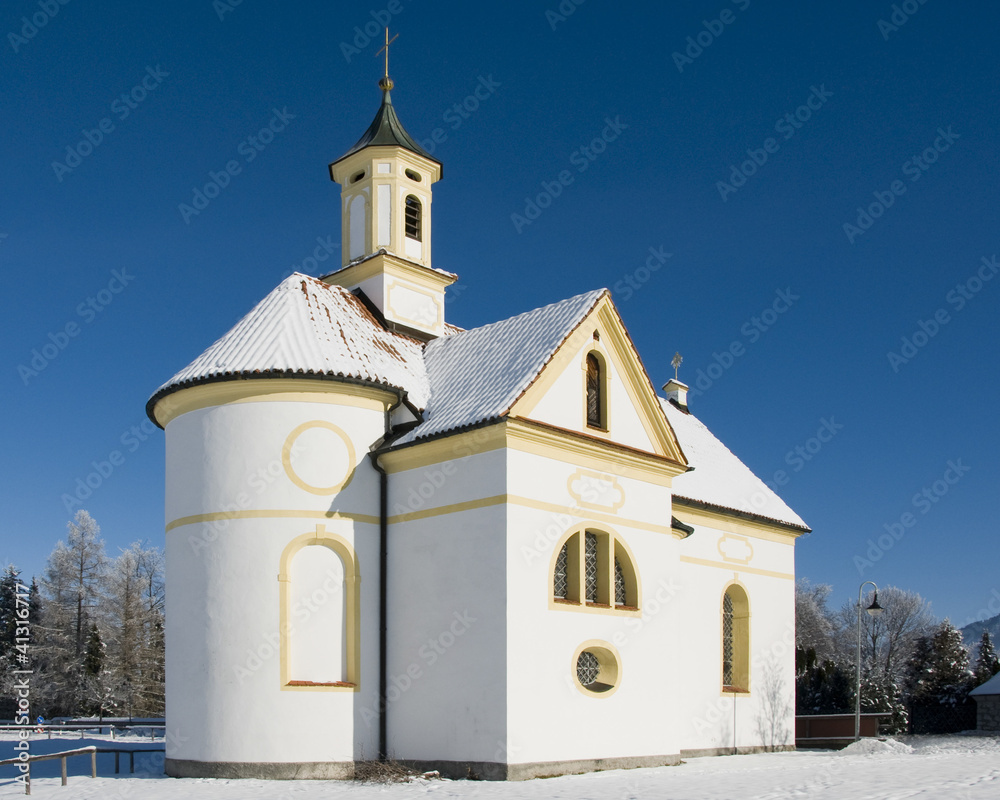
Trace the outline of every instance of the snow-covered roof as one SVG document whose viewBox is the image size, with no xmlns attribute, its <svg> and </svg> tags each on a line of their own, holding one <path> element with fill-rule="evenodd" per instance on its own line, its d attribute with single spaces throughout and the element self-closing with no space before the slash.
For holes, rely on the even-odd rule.
<svg viewBox="0 0 1000 800">
<path fill-rule="evenodd" d="M 606 292 L 602 289 L 583 294 L 491 324 L 441 337 L 427 344 L 424 356 L 430 388 L 430 398 L 426 406 L 423 423 L 397 440 L 398 445 L 502 417 L 532 383 L 560 345 L 582 321 Z"/>
<path fill-rule="evenodd" d="M 283 374 L 352 378 L 407 391 L 409 401 L 419 409 L 426 404 L 429 392 L 422 356 L 422 344 L 417 340 L 385 329 L 360 300 L 343 287 L 329 285 L 300 273 L 294 273 L 284 280 L 231 329 L 191 363 L 159 388 L 149 402 L 150 409 L 160 397 L 180 388 L 213 380 Z"/>
<path fill-rule="evenodd" d="M 972 695 L 1000 695 L 1000 673 L 998 673 L 984 683 L 972 690 L 969 694 Z"/>
<path fill-rule="evenodd" d="M 692 414 L 686 413 L 667 400 L 660 398 L 660 402 L 686 456 L 690 466 L 695 469 L 673 478 L 674 497 L 685 498 L 720 508 L 766 518 L 808 530 L 806 523 Z"/>
</svg>

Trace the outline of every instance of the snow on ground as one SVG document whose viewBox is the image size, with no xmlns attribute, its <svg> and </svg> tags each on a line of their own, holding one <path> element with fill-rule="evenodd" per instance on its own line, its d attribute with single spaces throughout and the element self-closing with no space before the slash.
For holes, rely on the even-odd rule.
<svg viewBox="0 0 1000 800">
<path fill-rule="evenodd" d="M 87 757 L 71 761 L 69 786 L 62 788 L 58 776 L 58 761 L 36 764 L 39 776 L 32 781 L 32 797 L 59 800 L 367 800 L 479 798 L 486 800 L 631 800 L 650 797 L 659 800 L 791 800 L 801 798 L 828 800 L 902 800 L 906 798 L 969 800 L 1000 798 L 1000 736 L 938 736 L 930 737 L 902 737 L 903 742 L 866 740 L 843 751 L 809 751 L 692 759 L 677 767 L 614 771 L 512 783 L 429 780 L 386 786 L 330 781 L 244 781 L 165 778 L 161 775 L 112 776 L 112 762 L 101 760 L 97 780 L 82 775 L 90 766 Z M 107 739 L 33 740 L 33 750 L 68 749 L 89 744 L 107 745 Z M 13 768 L 0 767 L 0 798 L 21 796 L 21 788 L 9 781 Z M 11 757 L 13 741 L 0 741 L 0 758 Z M 148 740 L 118 740 L 121 745 L 150 747 Z"/>
</svg>

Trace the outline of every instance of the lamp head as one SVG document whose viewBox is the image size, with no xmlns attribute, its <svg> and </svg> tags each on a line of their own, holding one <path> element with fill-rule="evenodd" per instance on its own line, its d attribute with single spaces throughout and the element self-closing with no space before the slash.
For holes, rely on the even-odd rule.
<svg viewBox="0 0 1000 800">
<path fill-rule="evenodd" d="M 878 617 L 885 609 L 879 605 L 876 591 L 874 597 L 872 604 L 866 609 L 868 614 L 873 617 Z"/>
</svg>

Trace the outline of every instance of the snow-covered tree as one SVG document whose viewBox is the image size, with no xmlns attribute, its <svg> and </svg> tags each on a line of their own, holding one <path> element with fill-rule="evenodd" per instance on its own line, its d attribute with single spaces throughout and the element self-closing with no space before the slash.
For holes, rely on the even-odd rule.
<svg viewBox="0 0 1000 800">
<path fill-rule="evenodd" d="M 36 636 L 34 626 L 38 622 L 40 606 L 37 584 L 32 580 L 27 594 L 28 626 L 23 625 L 24 618 L 18 614 L 18 601 L 22 603 L 20 611 L 24 610 L 24 587 L 21 571 L 14 565 L 8 563 L 0 577 L 0 719 L 13 717 L 16 708 L 13 686 L 16 680 L 14 670 L 18 668 L 31 668 L 34 664 Z"/>
<path fill-rule="evenodd" d="M 906 672 L 906 665 L 920 636 L 928 634 L 934 629 L 935 621 L 928 602 L 917 593 L 890 586 L 879 590 L 879 602 L 885 611 L 875 617 L 863 612 L 873 600 L 871 593 L 863 599 L 861 616 L 862 636 L 862 670 L 885 675 L 895 684 L 901 685 Z M 852 663 L 856 660 L 857 634 L 857 601 L 851 600 L 841 608 L 838 615 L 839 629 L 837 636 L 838 651 L 842 660 Z"/>
<path fill-rule="evenodd" d="M 108 593 L 110 601 L 106 615 L 109 641 L 108 667 L 116 682 L 127 714 L 144 716 L 163 713 L 163 609 L 164 597 L 162 553 L 158 549 L 135 542 L 114 560 L 108 572 Z"/>
<path fill-rule="evenodd" d="M 807 579 L 803 578 L 796 582 L 795 595 L 796 648 L 804 653 L 812 652 L 817 660 L 824 661 L 834 657 L 833 639 L 834 625 L 833 615 L 826 606 L 827 600 L 832 591 L 832 586 L 824 584 L 812 585 Z"/>
<path fill-rule="evenodd" d="M 890 716 L 881 720 L 880 731 L 884 733 L 905 733 L 907 729 L 908 714 L 902 699 L 901 687 L 886 673 L 879 671 L 871 671 L 862 674 L 861 687 L 861 713 L 881 712 Z M 852 702 L 854 698 L 854 692 L 852 687 Z"/>
<path fill-rule="evenodd" d="M 812 585 L 806 578 L 796 582 L 795 604 L 796 614 L 796 711 L 801 714 L 819 714 L 844 712 L 850 710 L 853 696 L 853 667 L 850 663 L 838 658 L 835 648 L 835 636 L 837 620 L 826 604 L 832 589 L 828 584 Z"/>
<path fill-rule="evenodd" d="M 975 685 L 980 685 L 988 680 L 1000 671 L 1000 661 L 998 657 L 988 630 L 984 630 L 978 646 L 978 653 L 974 670 L 975 680 Z"/>
<path fill-rule="evenodd" d="M 929 637 L 922 637 L 909 661 L 907 680 L 909 695 L 914 702 L 925 703 L 956 704 L 964 701 L 973 685 L 973 676 L 969 666 L 968 651 L 963 643 L 961 632 L 946 618 Z"/>
<path fill-rule="evenodd" d="M 99 526 L 86 510 L 80 510 L 68 525 L 66 541 L 59 541 L 49 557 L 43 579 L 43 611 L 38 629 L 40 639 L 38 653 L 40 659 L 39 698 L 47 708 L 48 714 L 72 714 L 83 710 L 85 705 L 84 677 L 87 643 L 92 625 L 100 622 L 100 605 L 103 595 L 105 571 L 107 561 Z"/>
</svg>

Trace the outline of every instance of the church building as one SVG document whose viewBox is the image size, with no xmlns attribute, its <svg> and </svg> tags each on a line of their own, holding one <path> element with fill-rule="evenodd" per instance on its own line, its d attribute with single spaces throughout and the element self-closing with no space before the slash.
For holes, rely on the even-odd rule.
<svg viewBox="0 0 1000 800">
<path fill-rule="evenodd" d="M 606 288 L 463 331 L 445 319 L 445 291 L 457 276 L 433 266 L 432 191 L 443 166 L 408 135 L 394 109 L 386 75 L 378 114 L 358 142 L 328 167 L 341 189 L 342 267 L 324 277 L 291 274 L 227 332 L 153 394 L 146 411 L 166 435 L 166 773 L 177 777 L 350 778 L 359 762 L 386 758 L 453 777 L 520 779 L 604 769 L 675 764 L 685 757 L 794 747 L 794 543 L 809 527 L 694 416 L 676 375 L 657 395 Z"/>
</svg>

